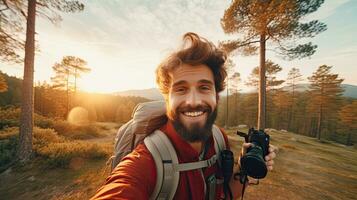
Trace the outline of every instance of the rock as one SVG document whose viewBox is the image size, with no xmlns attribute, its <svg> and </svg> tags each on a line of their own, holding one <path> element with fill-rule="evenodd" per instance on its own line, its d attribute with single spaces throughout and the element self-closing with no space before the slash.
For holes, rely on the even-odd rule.
<svg viewBox="0 0 357 200">
<path fill-rule="evenodd" d="M 32 182 L 35 181 L 35 177 L 33 176 L 32 176 L 27 179 L 28 180 Z"/>
<path fill-rule="evenodd" d="M 247 128 L 248 126 L 243 124 L 242 125 L 238 125 L 238 128 Z"/>
</svg>

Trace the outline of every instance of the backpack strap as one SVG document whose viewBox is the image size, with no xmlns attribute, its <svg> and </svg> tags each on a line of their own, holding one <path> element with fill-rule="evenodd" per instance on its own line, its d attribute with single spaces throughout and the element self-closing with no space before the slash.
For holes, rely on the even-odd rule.
<svg viewBox="0 0 357 200">
<path fill-rule="evenodd" d="M 157 173 L 156 185 L 150 199 L 173 199 L 177 189 L 179 181 L 179 171 L 174 170 L 174 166 L 178 164 L 178 160 L 176 152 L 168 137 L 164 133 L 157 129 L 154 133 L 148 136 L 143 140 L 146 146 L 151 153 L 154 159 L 156 165 Z"/>
<path fill-rule="evenodd" d="M 214 146 L 217 157 L 218 163 L 221 168 L 221 157 L 220 153 L 221 151 L 226 149 L 226 145 L 225 140 L 223 134 L 219 128 L 215 125 L 213 125 L 212 130 L 212 132 L 214 140 Z"/>
</svg>

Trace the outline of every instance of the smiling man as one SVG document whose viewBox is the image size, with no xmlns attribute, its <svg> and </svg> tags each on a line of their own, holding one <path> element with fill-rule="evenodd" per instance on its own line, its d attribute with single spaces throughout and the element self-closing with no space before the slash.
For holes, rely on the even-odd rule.
<svg viewBox="0 0 357 200">
<path fill-rule="evenodd" d="M 188 33 L 183 36 L 184 41 L 182 48 L 168 56 L 158 67 L 156 73 L 156 80 L 161 92 L 165 98 L 166 106 L 167 123 L 158 129 L 165 134 L 173 146 L 178 158 L 178 163 L 196 163 L 202 160 L 208 160 L 218 153 L 215 147 L 216 141 L 213 133 L 215 120 L 217 115 L 218 93 L 224 90 L 225 80 L 227 75 L 224 66 L 226 59 L 225 53 L 217 48 L 210 42 L 194 33 Z M 145 143 L 137 146 L 134 151 L 122 159 L 108 178 L 106 183 L 92 199 L 144 199 L 155 198 L 153 195 L 157 181 L 157 171 L 154 159 Z M 212 180 L 218 180 L 222 179 L 223 174 L 219 161 L 199 169 L 180 171 L 178 184 L 175 190 L 174 199 L 221 199 L 228 196 L 224 192 L 223 184 L 215 181 L 212 189 Z M 239 181 L 232 178 L 230 182 L 230 186 L 234 199 L 241 194 L 242 185 Z M 270 153 L 266 158 L 267 166 L 271 171 L 275 155 L 273 146 L 270 147 Z M 220 129 L 219 133 L 225 146 L 229 149 L 227 136 Z M 245 143 L 242 150 L 242 155 L 251 144 Z"/>
</svg>

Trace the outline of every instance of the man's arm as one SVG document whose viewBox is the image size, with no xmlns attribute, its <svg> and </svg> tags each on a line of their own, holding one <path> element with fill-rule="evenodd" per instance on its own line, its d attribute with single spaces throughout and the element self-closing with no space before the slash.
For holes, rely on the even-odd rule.
<svg viewBox="0 0 357 200">
<path fill-rule="evenodd" d="M 131 199 L 149 199 L 152 192 L 156 183 L 156 171 L 155 164 L 152 157 L 150 153 L 144 145 L 139 145 L 136 149 L 122 160 L 107 179 L 105 185 L 103 185 L 91 199 Z"/>
</svg>

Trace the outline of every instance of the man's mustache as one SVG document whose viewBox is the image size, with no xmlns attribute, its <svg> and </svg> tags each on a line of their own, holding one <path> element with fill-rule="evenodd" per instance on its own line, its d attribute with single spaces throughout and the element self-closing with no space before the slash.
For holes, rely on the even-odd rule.
<svg viewBox="0 0 357 200">
<path fill-rule="evenodd" d="M 176 110 L 181 113 L 182 112 L 198 112 L 200 111 L 210 113 L 212 112 L 212 109 L 207 105 L 198 105 L 194 107 L 190 106 L 181 106 Z"/>
</svg>

